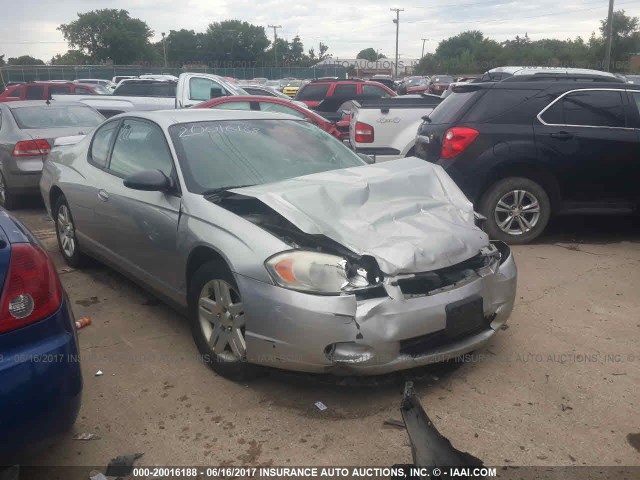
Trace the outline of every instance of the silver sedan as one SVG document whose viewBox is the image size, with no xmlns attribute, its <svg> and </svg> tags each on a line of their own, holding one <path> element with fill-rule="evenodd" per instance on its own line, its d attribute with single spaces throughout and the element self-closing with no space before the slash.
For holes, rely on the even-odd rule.
<svg viewBox="0 0 640 480">
<path fill-rule="evenodd" d="M 77 102 L 53 102 L 38 100 L 34 101 L 0 102 L 0 205 L 9 210 L 19 206 L 21 196 L 39 194 L 38 186 L 43 163 L 57 137 L 87 133 L 104 121 L 104 117 L 91 107 Z"/>
<path fill-rule="evenodd" d="M 512 313 L 516 289 L 516 266 L 508 245 L 491 241 L 477 225 L 472 206 L 441 167 L 413 158 L 371 165 L 329 135 L 300 119 L 280 114 L 206 109 L 130 113 L 112 117 L 78 143 L 62 140 L 46 161 L 40 187 L 47 208 L 55 222 L 60 249 L 68 264 L 79 267 L 87 254 L 127 274 L 188 315 L 195 342 L 205 361 L 220 374 L 240 378 L 256 371 L 257 364 L 299 371 L 370 375 L 415 367 L 455 357 L 485 345 Z"/>
</svg>

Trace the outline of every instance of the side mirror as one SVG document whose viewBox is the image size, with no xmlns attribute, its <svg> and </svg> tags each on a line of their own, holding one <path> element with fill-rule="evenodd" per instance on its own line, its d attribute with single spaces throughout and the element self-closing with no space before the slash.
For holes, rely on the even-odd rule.
<svg viewBox="0 0 640 480">
<path fill-rule="evenodd" d="M 357 153 L 358 156 L 368 164 L 373 164 L 375 163 L 375 159 L 372 157 L 362 153 Z"/>
<path fill-rule="evenodd" d="M 124 186 L 135 190 L 148 191 L 155 191 L 166 192 L 170 190 L 174 187 L 174 183 L 172 179 L 168 177 L 160 170 L 145 170 L 128 176 L 123 181 Z"/>
<path fill-rule="evenodd" d="M 224 92 L 223 92 L 222 88 L 218 87 L 211 87 L 210 92 L 210 97 L 211 99 L 220 97 L 225 96 Z"/>
</svg>

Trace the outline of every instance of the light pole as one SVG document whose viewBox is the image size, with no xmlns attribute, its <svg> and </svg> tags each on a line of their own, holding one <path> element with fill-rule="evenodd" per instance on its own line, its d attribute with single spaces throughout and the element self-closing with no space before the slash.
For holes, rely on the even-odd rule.
<svg viewBox="0 0 640 480">
<path fill-rule="evenodd" d="M 269 28 L 273 28 L 274 34 L 274 67 L 278 68 L 277 67 L 277 29 L 282 28 L 282 26 L 280 25 L 268 25 Z"/>
<path fill-rule="evenodd" d="M 605 55 L 604 66 L 605 71 L 610 72 L 611 55 L 613 35 L 613 18 L 614 0 L 609 0 L 609 5 L 607 25 L 607 43 Z"/>
<path fill-rule="evenodd" d="M 161 32 L 163 47 L 164 66 L 166 69 L 167 65 L 167 56 L 166 45 L 165 32 Z"/>
<path fill-rule="evenodd" d="M 396 25 L 396 34 L 395 57 L 395 74 L 394 76 L 397 80 L 398 60 L 398 49 L 399 27 L 399 15 L 401 11 L 404 11 L 404 9 L 396 8 L 392 8 L 389 10 L 397 12 L 396 13 L 396 19 L 393 19 L 393 21 Z"/>
<path fill-rule="evenodd" d="M 425 42 L 431 40 L 429 39 L 423 38 L 421 39 L 423 43 L 422 46 L 422 51 L 421 58 L 425 57 L 424 56 L 424 54 Z"/>
</svg>

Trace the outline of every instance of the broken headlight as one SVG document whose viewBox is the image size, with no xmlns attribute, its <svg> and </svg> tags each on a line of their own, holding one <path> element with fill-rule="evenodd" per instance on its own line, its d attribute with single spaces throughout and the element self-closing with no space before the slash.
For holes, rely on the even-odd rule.
<svg viewBox="0 0 640 480">
<path fill-rule="evenodd" d="M 322 294 L 338 294 L 356 289 L 368 287 L 370 284 L 367 278 L 367 272 L 364 268 L 352 265 L 342 257 L 324 253 L 300 250 L 294 250 L 275 255 L 266 261 L 265 265 L 274 281 L 280 286 L 289 289 Z"/>
</svg>

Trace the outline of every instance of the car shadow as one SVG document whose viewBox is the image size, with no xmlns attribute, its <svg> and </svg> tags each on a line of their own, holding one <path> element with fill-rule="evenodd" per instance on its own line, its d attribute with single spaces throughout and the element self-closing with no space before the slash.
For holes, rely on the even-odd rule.
<svg viewBox="0 0 640 480">
<path fill-rule="evenodd" d="M 552 218 L 545 232 L 534 244 L 575 243 L 605 244 L 623 242 L 640 243 L 640 216 L 621 215 L 599 216 L 575 215 L 577 216 L 559 216 Z"/>
</svg>

